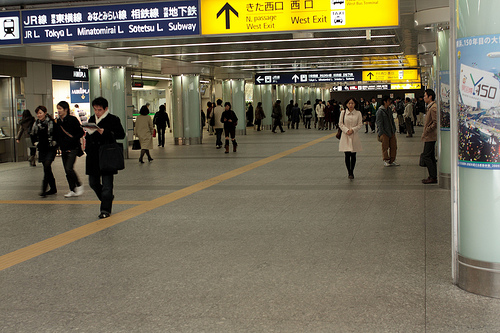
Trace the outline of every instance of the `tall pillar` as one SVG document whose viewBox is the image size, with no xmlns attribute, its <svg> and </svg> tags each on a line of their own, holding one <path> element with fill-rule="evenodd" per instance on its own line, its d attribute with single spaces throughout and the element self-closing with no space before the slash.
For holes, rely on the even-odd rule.
<svg viewBox="0 0 500 333">
<path fill-rule="evenodd" d="M 230 80 L 226 80 L 222 82 L 223 102 L 230 102 L 233 110 L 238 118 L 238 123 L 236 127 L 236 135 L 246 135 L 246 124 L 245 101 L 245 79 L 232 79 Z"/>
<path fill-rule="evenodd" d="M 131 103 L 127 104 L 126 100 L 127 92 L 131 93 L 131 85 L 130 80 L 127 80 L 126 71 L 125 67 L 110 67 L 100 68 L 89 68 L 89 97 L 91 101 L 101 96 L 107 99 L 109 104 L 108 108 L 109 112 L 119 117 L 126 134 L 125 139 L 121 140 L 124 145 L 124 154 L 128 159 L 128 141 L 133 140 L 133 126 L 131 122 L 129 124 L 127 115 L 129 111 L 131 116 L 132 111 L 127 109 L 126 105 L 131 105 Z"/>
<path fill-rule="evenodd" d="M 439 187 L 446 189 L 451 189 L 451 156 L 450 133 L 450 83 L 449 60 L 449 30 L 443 30 L 437 32 L 437 41 L 438 45 L 437 49 L 438 53 L 438 90 L 436 91 L 439 115 L 439 129 L 438 152 L 439 182 Z"/>
<path fill-rule="evenodd" d="M 262 105 L 266 118 L 263 119 L 262 124 L 264 129 L 271 129 L 272 124 L 272 120 L 271 115 L 272 114 L 273 102 L 272 85 L 268 84 L 260 86 L 262 87 L 261 91 L 262 97 Z"/>
<path fill-rule="evenodd" d="M 454 149 L 458 149 L 458 173 L 453 176 L 458 193 L 458 203 L 454 218 L 457 227 L 458 255 L 458 286 L 470 292 L 482 295 L 500 298 L 500 157 L 499 153 L 500 143 L 499 123 L 500 85 L 498 78 L 498 69 L 500 65 L 499 41 L 500 28 L 498 24 L 497 14 L 500 10 L 500 1 L 458 0 L 457 3 L 450 1 L 452 11 L 457 17 L 451 26 L 456 32 L 456 40 L 452 40 L 453 44 L 452 53 L 456 63 L 454 79 L 458 89 L 456 96 L 456 109 L 451 109 L 458 114 L 457 122 L 452 121 L 452 125 L 458 123 L 458 141 Z"/>
<path fill-rule="evenodd" d="M 172 78 L 172 93 L 173 97 L 172 106 L 172 117 L 174 140 L 175 145 L 183 145 L 202 144 L 201 120 L 200 115 L 201 112 L 199 87 L 200 85 L 200 75 L 174 75 Z"/>
</svg>

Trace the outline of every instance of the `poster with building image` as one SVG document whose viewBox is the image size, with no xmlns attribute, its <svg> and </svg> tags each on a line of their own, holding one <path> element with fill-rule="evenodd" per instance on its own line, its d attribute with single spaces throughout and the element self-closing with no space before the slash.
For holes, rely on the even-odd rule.
<svg viewBox="0 0 500 333">
<path fill-rule="evenodd" d="M 458 152 L 459 166 L 463 167 L 483 169 L 500 169 L 500 62 L 500 35 L 486 35 L 480 36 L 463 38 L 456 41 L 457 51 L 458 108 L 459 134 L 459 147 Z"/>
</svg>

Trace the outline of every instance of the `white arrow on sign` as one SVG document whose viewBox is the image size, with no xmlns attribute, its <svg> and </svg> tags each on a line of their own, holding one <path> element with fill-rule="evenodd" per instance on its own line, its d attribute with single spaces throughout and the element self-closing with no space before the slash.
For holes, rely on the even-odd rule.
<svg viewBox="0 0 500 333">
<path fill-rule="evenodd" d="M 296 84 L 299 79 L 299 77 L 296 73 L 292 78 L 292 79 Z"/>
<path fill-rule="evenodd" d="M 262 76 L 260 76 L 256 78 L 256 81 L 259 83 L 261 83 L 262 80 L 264 80 L 260 77 Z"/>
</svg>

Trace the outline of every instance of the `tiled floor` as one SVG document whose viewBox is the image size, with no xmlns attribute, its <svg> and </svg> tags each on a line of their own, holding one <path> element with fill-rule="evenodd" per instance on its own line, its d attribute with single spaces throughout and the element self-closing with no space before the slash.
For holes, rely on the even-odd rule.
<svg viewBox="0 0 500 333">
<path fill-rule="evenodd" d="M 382 332 L 500 332 L 500 300 L 473 295 L 453 286 L 451 279 L 450 193 L 434 185 L 422 185 L 420 179 L 427 177 L 426 170 L 417 165 L 422 146 L 418 134 L 412 138 L 398 137 L 400 167 L 382 167 L 380 148 L 374 134 L 360 133 L 365 151 L 359 153 L 354 180 L 349 180 L 336 138 L 327 136 L 335 132 L 298 129 L 276 134 L 249 130 L 248 135 L 238 137 L 238 152 L 227 154 L 215 149 L 215 138 L 205 134 L 203 145 L 173 146 L 171 138 L 167 147 L 153 150 L 154 161 L 142 165 L 137 162 L 138 152 L 133 151 L 125 169 L 115 179 L 115 204 L 112 218 L 98 221 L 98 203 L 84 176 L 83 159 L 78 160 L 77 171 L 84 180 L 86 191 L 80 198 L 63 198 L 67 185 L 59 157 L 54 163 L 59 192 L 56 196 L 39 199 L 42 167 L 30 168 L 27 163 L 0 164 L 0 267 L 5 267 L 0 272 L 0 332 Z"/>
</svg>

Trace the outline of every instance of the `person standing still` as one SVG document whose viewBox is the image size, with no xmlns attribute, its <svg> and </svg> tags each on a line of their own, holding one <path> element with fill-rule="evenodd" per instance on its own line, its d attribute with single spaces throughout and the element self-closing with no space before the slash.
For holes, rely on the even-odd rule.
<svg viewBox="0 0 500 333">
<path fill-rule="evenodd" d="M 102 97 L 98 97 L 92 101 L 92 106 L 95 114 L 89 118 L 89 123 L 97 124 L 98 128 L 89 128 L 85 127 L 86 133 L 86 146 L 85 151 L 87 155 L 86 162 L 86 173 L 89 177 L 89 185 L 94 191 L 101 202 L 100 207 L 100 213 L 99 218 L 106 218 L 111 215 L 112 207 L 112 202 L 114 198 L 113 191 L 114 174 L 118 172 L 101 172 L 99 160 L 99 150 L 101 146 L 106 144 L 115 143 L 117 139 L 121 139 L 125 138 L 125 132 L 118 117 L 109 113 L 108 106 L 108 101 Z"/>
<path fill-rule="evenodd" d="M 427 184 L 433 184 L 438 182 L 437 177 L 437 165 L 435 157 L 435 144 L 437 140 L 437 106 L 435 100 L 436 94 L 431 88 L 424 91 L 424 102 L 426 103 L 427 107 L 423 132 L 421 139 L 424 143 L 424 149 L 421 157 L 423 162 L 428 169 L 429 177 L 422 180 L 422 183 Z"/>
<path fill-rule="evenodd" d="M 393 115 L 390 109 L 390 105 L 393 103 L 390 97 L 386 95 L 382 99 L 382 104 L 377 111 L 376 116 L 376 123 L 378 131 L 379 140 L 382 144 L 382 152 L 384 164 L 385 167 L 394 166 L 399 166 L 399 164 L 395 162 L 396 158 L 397 150 L 396 127 Z"/>
<path fill-rule="evenodd" d="M 356 162 L 356 152 L 362 151 L 362 147 L 358 132 L 362 128 L 363 124 L 362 116 L 361 112 L 357 110 L 358 102 L 353 98 L 349 98 L 345 104 L 345 111 L 342 111 L 339 120 L 339 126 L 342 131 L 342 133 L 339 144 L 339 151 L 343 151 L 345 155 L 345 164 L 348 171 L 348 179 L 354 179 L 354 170 Z"/>
<path fill-rule="evenodd" d="M 255 110 L 255 123 L 257 126 L 257 131 L 261 131 L 262 124 L 262 120 L 266 117 L 262 107 L 262 102 L 258 102 L 257 106 Z"/>
<path fill-rule="evenodd" d="M 325 109 L 325 105 L 324 105 L 322 100 L 318 100 L 318 104 L 316 106 L 316 113 L 318 121 L 318 130 L 323 130 L 324 128 Z"/>
<path fill-rule="evenodd" d="M 36 157 L 36 149 L 31 133 L 33 125 L 35 122 L 35 117 L 31 114 L 30 110 L 24 110 L 22 114 L 21 120 L 19 124 L 19 128 L 18 132 L 16 136 L 16 143 L 20 143 L 22 138 L 24 138 L 26 143 L 27 148 L 29 148 L 29 156 L 28 160 L 31 166 L 36 166 L 35 155 Z"/>
<path fill-rule="evenodd" d="M 69 104 L 65 101 L 60 101 L 57 105 L 58 117 L 56 120 L 59 129 L 58 142 L 59 142 L 63 164 L 70 191 L 64 195 L 66 198 L 79 196 L 83 194 L 83 186 L 74 170 L 74 165 L 78 155 L 81 150 L 81 144 L 80 139 L 85 134 L 78 119 L 74 116 L 69 114 Z"/>
<path fill-rule="evenodd" d="M 406 128 L 406 137 L 412 137 L 414 132 L 413 125 L 413 119 L 412 121 L 413 113 L 413 104 L 411 103 L 411 99 L 407 96 L 403 117 L 404 115 L 404 119 Z"/>
</svg>

